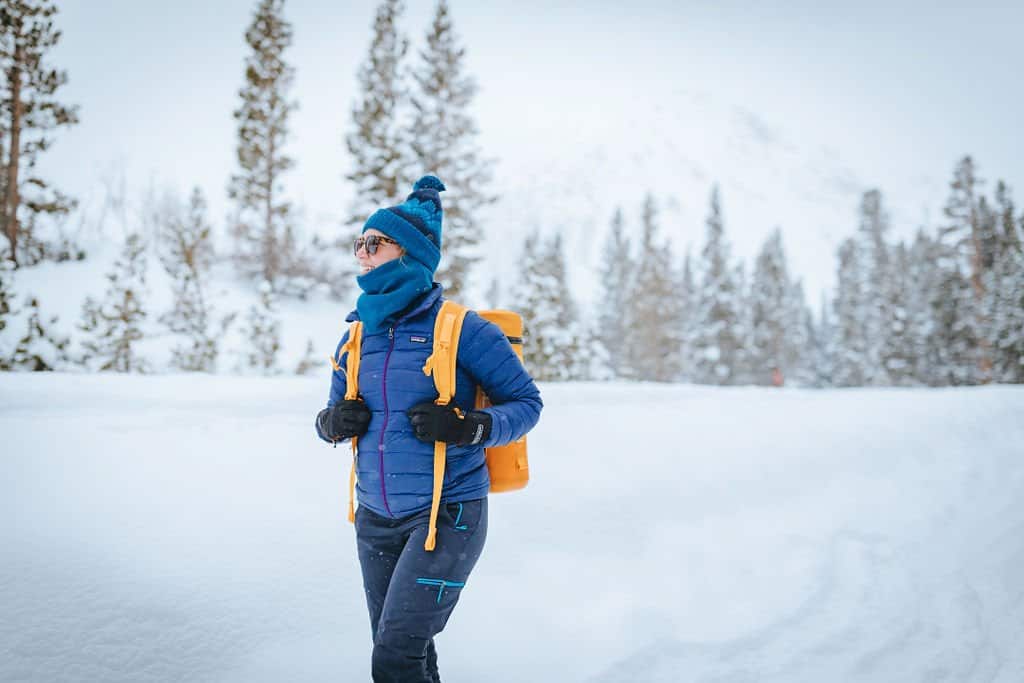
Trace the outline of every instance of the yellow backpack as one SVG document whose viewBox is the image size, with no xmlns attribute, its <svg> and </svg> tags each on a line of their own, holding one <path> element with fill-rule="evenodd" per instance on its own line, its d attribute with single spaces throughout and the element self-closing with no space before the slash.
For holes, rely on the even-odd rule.
<svg viewBox="0 0 1024 683">
<path fill-rule="evenodd" d="M 435 401 L 436 405 L 448 405 L 453 398 L 456 378 L 457 353 L 462 324 L 469 309 L 452 301 L 445 301 L 436 317 L 432 353 L 423 367 L 424 374 L 432 376 L 439 395 Z M 529 477 L 526 437 L 503 446 L 485 448 L 486 461 L 490 477 L 490 492 L 503 492 L 521 489 L 527 485 Z M 338 361 L 346 352 L 346 400 L 358 398 L 358 376 L 361 351 L 362 323 L 357 321 L 351 324 L 347 341 L 339 351 Z M 436 543 L 436 524 L 443 484 L 446 461 L 446 443 L 435 441 L 433 484 L 433 493 L 428 534 L 424 548 L 428 551 L 434 550 Z M 505 310 L 485 310 L 477 312 L 481 317 L 498 325 L 510 341 L 518 357 L 522 362 L 523 326 L 521 315 Z M 357 439 L 351 438 L 353 459 L 349 480 L 348 520 L 354 523 Z M 479 386 L 474 407 L 480 410 L 492 404 Z M 333 357 L 331 361 L 336 370 L 341 369 Z"/>
</svg>

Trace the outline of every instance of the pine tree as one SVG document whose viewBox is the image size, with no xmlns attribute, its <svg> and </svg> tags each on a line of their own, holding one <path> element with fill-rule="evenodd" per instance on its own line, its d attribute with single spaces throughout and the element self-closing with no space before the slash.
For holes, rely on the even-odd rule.
<svg viewBox="0 0 1024 683">
<path fill-rule="evenodd" d="M 352 169 L 345 177 L 354 184 L 354 198 L 347 221 L 348 225 L 361 224 L 379 207 L 391 204 L 412 186 L 413 179 L 408 174 L 408 142 L 400 116 L 409 95 L 402 81 L 401 64 L 408 48 L 408 40 L 397 31 L 396 22 L 404 7 L 400 0 L 383 0 L 377 10 L 374 25 L 374 37 L 366 60 L 358 72 L 358 91 L 362 97 L 352 108 L 352 131 L 346 137 L 347 148 L 352 158 Z"/>
<path fill-rule="evenodd" d="M 0 333 L 4 330 L 7 324 L 6 318 L 13 313 L 11 303 L 14 298 L 14 293 L 11 287 L 11 279 L 10 272 L 13 268 L 13 264 L 9 264 L 9 262 L 4 260 L 0 260 Z"/>
<path fill-rule="evenodd" d="M 586 361 L 580 354 L 582 338 L 575 306 L 568 287 L 561 236 L 557 232 L 546 243 L 540 239 L 539 233 L 534 232 L 526 238 L 520 263 L 521 277 L 516 296 L 516 310 L 522 311 L 524 322 L 524 363 L 536 380 L 543 381 L 565 381 L 579 378 L 584 372 Z"/>
<path fill-rule="evenodd" d="M 134 232 L 126 239 L 122 253 L 107 277 L 110 283 L 102 302 L 97 302 L 90 297 L 84 302 L 82 321 L 78 327 L 87 335 L 81 344 L 86 353 L 82 361 L 87 365 L 97 365 L 99 370 L 129 373 L 149 371 L 149 364 L 137 354 L 136 346 L 143 337 L 141 326 L 148 315 L 143 309 L 146 264 L 145 246 L 140 235 Z"/>
<path fill-rule="evenodd" d="M 1000 256 L 995 266 L 986 304 L 991 316 L 991 323 L 988 336 L 993 354 L 993 379 L 998 382 L 1013 383 L 1024 383 L 1024 251 L 1009 249 Z"/>
<path fill-rule="evenodd" d="M 863 316 L 866 309 L 864 288 L 863 267 L 860 261 L 860 252 L 854 239 L 846 239 L 839 248 L 839 263 L 837 293 L 834 306 L 836 318 L 836 353 L 834 377 L 835 385 L 840 387 L 863 386 L 868 375 L 866 345 Z"/>
<path fill-rule="evenodd" d="M 498 198 L 485 190 L 492 176 L 492 162 L 483 158 L 477 142 L 478 128 L 468 110 L 478 90 L 475 81 L 464 73 L 465 48 L 460 46 L 453 30 L 447 0 L 439 0 L 424 51 L 420 51 L 420 64 L 413 72 L 411 99 L 414 115 L 411 131 L 412 166 L 405 175 L 413 177 L 422 172 L 431 172 L 440 177 L 449 189 L 444 202 L 444 227 L 443 256 L 437 278 L 445 287 L 446 296 L 457 300 L 465 291 L 472 269 L 481 257 L 478 250 L 484 234 L 480 219 L 485 208 Z"/>
<path fill-rule="evenodd" d="M 315 371 L 323 365 L 322 361 L 318 360 L 312 339 L 308 339 L 304 354 L 302 358 L 296 367 L 295 374 L 300 375 L 310 375 L 315 373 Z"/>
<path fill-rule="evenodd" d="M 699 301 L 697 315 L 697 333 L 694 344 L 698 360 L 697 381 L 710 384 L 735 384 L 738 380 L 743 353 L 743 332 L 741 316 L 742 293 L 737 282 L 739 271 L 730 266 L 730 246 L 726 241 L 717 185 L 712 191 L 705 243 L 701 256 Z"/>
<path fill-rule="evenodd" d="M 633 337 L 629 333 L 630 309 L 633 299 L 633 281 L 635 266 L 631 257 L 629 241 L 625 233 L 622 210 L 617 208 L 613 216 L 609 233 L 602 249 L 599 274 L 596 319 L 597 323 L 596 338 L 607 356 L 612 377 L 621 378 L 629 376 L 629 361 L 626 357 L 624 340 Z"/>
<path fill-rule="evenodd" d="M 945 374 L 941 365 L 943 361 L 940 342 L 935 335 L 937 326 L 933 302 L 937 299 L 941 272 L 938 256 L 941 246 L 923 230 L 919 230 L 908 253 L 906 280 L 906 304 L 908 361 L 911 367 L 910 375 L 914 384 L 933 386 L 942 385 Z"/>
<path fill-rule="evenodd" d="M 814 342 L 815 327 L 812 312 L 806 300 L 802 281 L 796 280 L 791 283 L 786 303 L 791 329 L 788 340 L 792 355 L 792 364 L 788 375 L 779 375 L 788 384 L 804 387 L 815 386 L 818 380 L 817 371 L 815 367 Z"/>
<path fill-rule="evenodd" d="M 802 286 L 790 280 L 780 230 L 776 229 L 766 240 L 756 260 L 750 295 L 751 338 L 749 371 L 751 380 L 756 384 L 771 385 L 774 381 L 773 374 L 778 371 L 783 379 L 797 375 L 802 349 L 806 342 L 806 335 L 802 296 Z"/>
<path fill-rule="evenodd" d="M 670 244 L 660 239 L 656 205 L 652 196 L 648 194 L 642 206 L 640 255 L 644 266 L 637 269 L 630 306 L 628 310 L 629 333 L 627 338 L 631 340 L 627 347 L 632 376 L 639 380 L 668 382 L 678 380 L 681 372 L 682 326 L 679 292 L 677 290 L 678 278 L 673 269 L 674 260 Z"/>
<path fill-rule="evenodd" d="M 1015 221 L 1015 211 L 1009 188 L 1001 180 L 997 186 L 995 197 L 995 213 L 997 220 L 997 253 L 992 269 L 987 275 L 985 308 L 989 317 L 989 325 L 986 335 L 992 352 L 994 381 L 1010 383 L 1024 383 L 1024 251 Z"/>
<path fill-rule="evenodd" d="M 959 359 L 955 361 L 956 369 L 951 368 L 950 378 L 955 376 L 957 383 L 977 383 L 988 381 L 991 371 L 992 359 L 984 331 L 987 326 L 983 301 L 985 297 L 984 285 L 987 256 L 992 239 L 988 233 L 994 225 L 977 191 L 981 184 L 972 157 L 966 156 L 957 164 L 950 186 L 950 195 L 944 208 L 946 222 L 939 231 L 944 277 L 939 287 L 948 294 L 956 293 L 958 300 L 955 306 L 949 300 L 935 303 L 942 312 L 937 316 L 948 333 L 953 335 L 951 326 L 959 329 L 955 336 L 961 345 L 973 340 L 980 348 L 961 347 L 960 351 L 976 361 L 979 367 L 969 372 L 961 367 Z M 967 278 L 974 297 L 961 300 L 960 278 Z M 948 318 L 955 311 L 963 319 L 953 321 Z"/>
<path fill-rule="evenodd" d="M 954 170 L 954 177 L 950 184 L 950 193 L 943 211 L 947 221 L 939 230 L 939 242 L 948 252 L 947 258 L 951 258 L 955 263 L 950 263 L 950 270 L 957 263 L 973 277 L 980 277 L 980 248 L 977 244 L 978 234 L 978 194 L 977 189 L 980 182 L 976 176 L 976 170 L 972 157 L 968 156 L 960 160 Z"/>
<path fill-rule="evenodd" d="M 860 219 L 857 242 L 859 253 L 857 257 L 861 302 L 864 309 L 861 313 L 864 362 L 863 367 L 863 384 L 879 386 L 890 384 L 883 360 L 889 338 L 888 333 L 893 312 L 887 308 L 892 296 L 888 290 L 892 286 L 889 249 L 885 239 L 890 226 L 887 212 L 883 209 L 881 192 L 875 189 L 864 193 L 859 209 Z"/>
<path fill-rule="evenodd" d="M 290 268 L 295 258 L 291 203 L 284 199 L 283 175 L 293 166 L 293 160 L 283 152 L 288 136 L 288 117 L 297 105 L 287 99 L 294 76 L 294 69 L 283 60 L 283 53 L 292 43 L 292 27 L 282 16 L 284 0 L 261 0 L 244 37 L 252 51 L 245 62 L 245 84 L 240 90 L 241 106 L 233 113 L 238 125 L 237 159 L 240 169 L 231 179 L 228 195 L 235 203 L 232 231 L 235 242 L 236 265 L 247 275 L 276 284 L 279 276 Z"/>
<path fill-rule="evenodd" d="M 729 383 L 733 385 L 751 384 L 753 380 L 750 370 L 752 362 L 752 356 L 750 347 L 752 336 L 751 330 L 752 326 L 748 297 L 749 287 L 745 264 L 739 259 L 733 269 L 733 278 L 736 294 L 734 307 L 737 313 L 733 335 L 737 342 L 736 350 L 733 363 L 733 373 Z"/>
<path fill-rule="evenodd" d="M 7 256 L 16 263 L 31 264 L 47 256 L 48 249 L 35 232 L 39 217 L 65 215 L 75 207 L 75 201 L 55 188 L 38 174 L 36 164 L 39 154 L 46 151 L 53 142 L 52 133 L 58 128 L 73 125 L 79 121 L 76 107 L 63 104 L 56 99 L 56 92 L 67 83 L 67 73 L 50 67 L 44 60 L 60 40 L 61 32 L 55 29 L 53 17 L 58 11 L 52 0 L 4 0 L 0 5 L 0 68 L 4 73 L 3 88 L 0 97 L 0 227 L 9 244 Z"/>
<path fill-rule="evenodd" d="M 899 386 L 910 386 L 915 384 L 914 376 L 915 342 L 910 326 L 909 289 L 910 256 L 905 245 L 901 242 L 895 248 L 890 250 L 889 266 L 885 270 L 886 278 L 879 293 L 883 298 L 880 307 L 886 315 L 882 332 L 884 339 L 880 358 L 887 384 Z"/>
<path fill-rule="evenodd" d="M 501 283 L 497 277 L 492 277 L 490 284 L 485 295 L 485 306 L 491 308 L 501 308 L 503 300 L 503 291 Z"/>
<path fill-rule="evenodd" d="M 199 189 L 195 188 L 190 198 L 187 218 L 183 218 L 176 213 L 169 216 L 162 226 L 161 233 L 162 250 L 161 260 L 172 281 L 174 308 L 159 318 L 174 334 L 184 336 L 187 342 L 177 344 L 172 350 L 172 367 L 188 372 L 214 372 L 219 347 L 212 328 L 214 308 L 204 292 L 213 253 L 210 237 L 210 227 L 205 220 L 206 203 Z"/>
<path fill-rule="evenodd" d="M 9 325 L 9 320 L 18 313 L 13 304 L 16 298 L 12 283 L 14 263 L 0 258 L 0 371 L 6 371 L 11 370 L 12 359 L 16 342 L 9 340 L 10 334 L 6 335 L 2 334 Z"/>
<path fill-rule="evenodd" d="M 243 355 L 245 369 L 252 370 L 264 375 L 278 374 L 277 355 L 280 349 L 280 322 L 276 316 L 276 303 L 274 299 L 272 286 L 268 281 L 260 285 L 260 296 L 258 304 L 251 305 L 247 319 L 247 325 L 242 332 L 245 345 Z"/>
<path fill-rule="evenodd" d="M 974 292 L 969 275 L 962 272 L 960 263 L 955 263 L 952 270 L 942 269 L 932 305 L 936 323 L 935 338 L 937 343 L 939 378 L 941 384 L 959 386 L 979 383 L 978 373 L 980 350 L 978 329 L 974 324 Z"/>
<path fill-rule="evenodd" d="M 1004 181 L 999 181 L 995 193 L 995 210 L 997 217 L 999 246 L 998 251 L 1000 255 L 1010 252 L 1020 251 L 1022 247 L 1022 241 L 1015 222 L 1015 209 L 1010 190 Z M 1021 218 L 1022 225 L 1024 225 L 1024 214 Z"/>
<path fill-rule="evenodd" d="M 698 365 L 695 350 L 695 344 L 698 324 L 697 319 L 699 301 L 698 292 L 695 283 L 690 250 L 687 248 L 682 267 L 679 273 L 678 295 L 681 318 L 679 323 L 680 343 L 679 360 L 681 381 L 695 382 Z"/>
<path fill-rule="evenodd" d="M 810 361 L 809 365 L 811 373 L 809 384 L 815 387 L 830 387 L 835 386 L 834 379 L 836 356 L 836 346 L 837 328 L 831 316 L 831 311 L 827 297 L 823 292 L 819 308 L 820 312 L 818 321 L 811 326 L 809 337 Z"/>
<path fill-rule="evenodd" d="M 37 372 L 42 371 L 53 371 L 59 369 L 68 362 L 67 349 L 69 342 L 68 338 L 55 335 L 43 327 L 40 317 L 38 300 L 32 296 L 27 302 L 30 312 L 28 317 L 26 334 L 19 341 L 10 360 L 8 369 Z M 51 327 L 56 325 L 58 319 L 54 316 L 49 323 Z"/>
</svg>

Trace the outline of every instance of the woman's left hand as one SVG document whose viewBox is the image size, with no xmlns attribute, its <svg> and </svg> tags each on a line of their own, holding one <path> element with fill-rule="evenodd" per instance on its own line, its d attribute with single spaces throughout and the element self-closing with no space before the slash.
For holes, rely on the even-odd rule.
<svg viewBox="0 0 1024 683">
<path fill-rule="evenodd" d="M 472 411 L 462 414 L 451 405 L 441 406 L 429 400 L 411 407 L 407 412 L 417 439 L 424 442 L 435 442 L 440 441 L 457 445 L 478 445 L 489 437 L 493 420 L 489 414 L 479 411 Z"/>
</svg>

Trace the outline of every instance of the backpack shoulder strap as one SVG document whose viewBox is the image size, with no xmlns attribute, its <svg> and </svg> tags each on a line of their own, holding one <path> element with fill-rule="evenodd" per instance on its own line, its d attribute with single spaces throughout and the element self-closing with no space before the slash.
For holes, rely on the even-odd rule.
<svg viewBox="0 0 1024 683">
<path fill-rule="evenodd" d="M 362 321 L 356 321 L 350 324 L 348 339 L 339 352 L 339 361 L 341 355 L 347 354 L 345 367 L 346 387 L 345 400 L 353 400 L 358 398 L 358 388 L 359 368 L 361 357 L 361 341 L 363 326 Z M 350 441 L 352 450 L 352 463 L 350 471 L 349 486 L 348 521 L 355 523 L 355 497 L 356 475 L 357 437 L 352 437 Z"/>
<path fill-rule="evenodd" d="M 424 374 L 432 377 L 439 396 L 435 402 L 439 405 L 448 405 L 455 393 L 455 375 L 458 346 L 463 322 L 468 311 L 466 307 L 451 301 L 444 301 L 435 321 L 432 353 L 423 366 Z"/>
<path fill-rule="evenodd" d="M 445 301 L 438 312 L 435 323 L 432 354 L 427 360 L 423 368 L 424 374 L 433 376 L 434 383 L 439 395 L 434 403 L 444 406 L 450 403 L 455 393 L 457 354 L 462 325 L 468 311 L 466 307 L 451 301 Z M 426 551 L 433 551 L 436 544 L 436 525 L 442 491 L 446 459 L 446 443 L 435 441 L 433 492 L 428 532 L 424 547 Z"/>
<path fill-rule="evenodd" d="M 351 323 L 349 330 L 349 336 L 346 342 L 339 351 L 339 361 L 341 355 L 347 354 L 345 371 L 346 383 L 345 400 L 351 400 L 358 397 L 358 375 L 361 356 L 361 341 L 363 324 L 360 320 Z"/>
</svg>

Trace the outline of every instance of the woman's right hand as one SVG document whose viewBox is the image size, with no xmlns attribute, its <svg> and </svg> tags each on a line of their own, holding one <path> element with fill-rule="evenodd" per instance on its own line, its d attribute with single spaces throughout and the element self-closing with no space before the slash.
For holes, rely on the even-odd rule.
<svg viewBox="0 0 1024 683">
<path fill-rule="evenodd" d="M 317 416 L 317 423 L 322 434 L 331 440 L 337 441 L 361 436 L 367 432 L 372 413 L 362 400 L 343 400 L 337 404 L 321 411 Z"/>
</svg>

